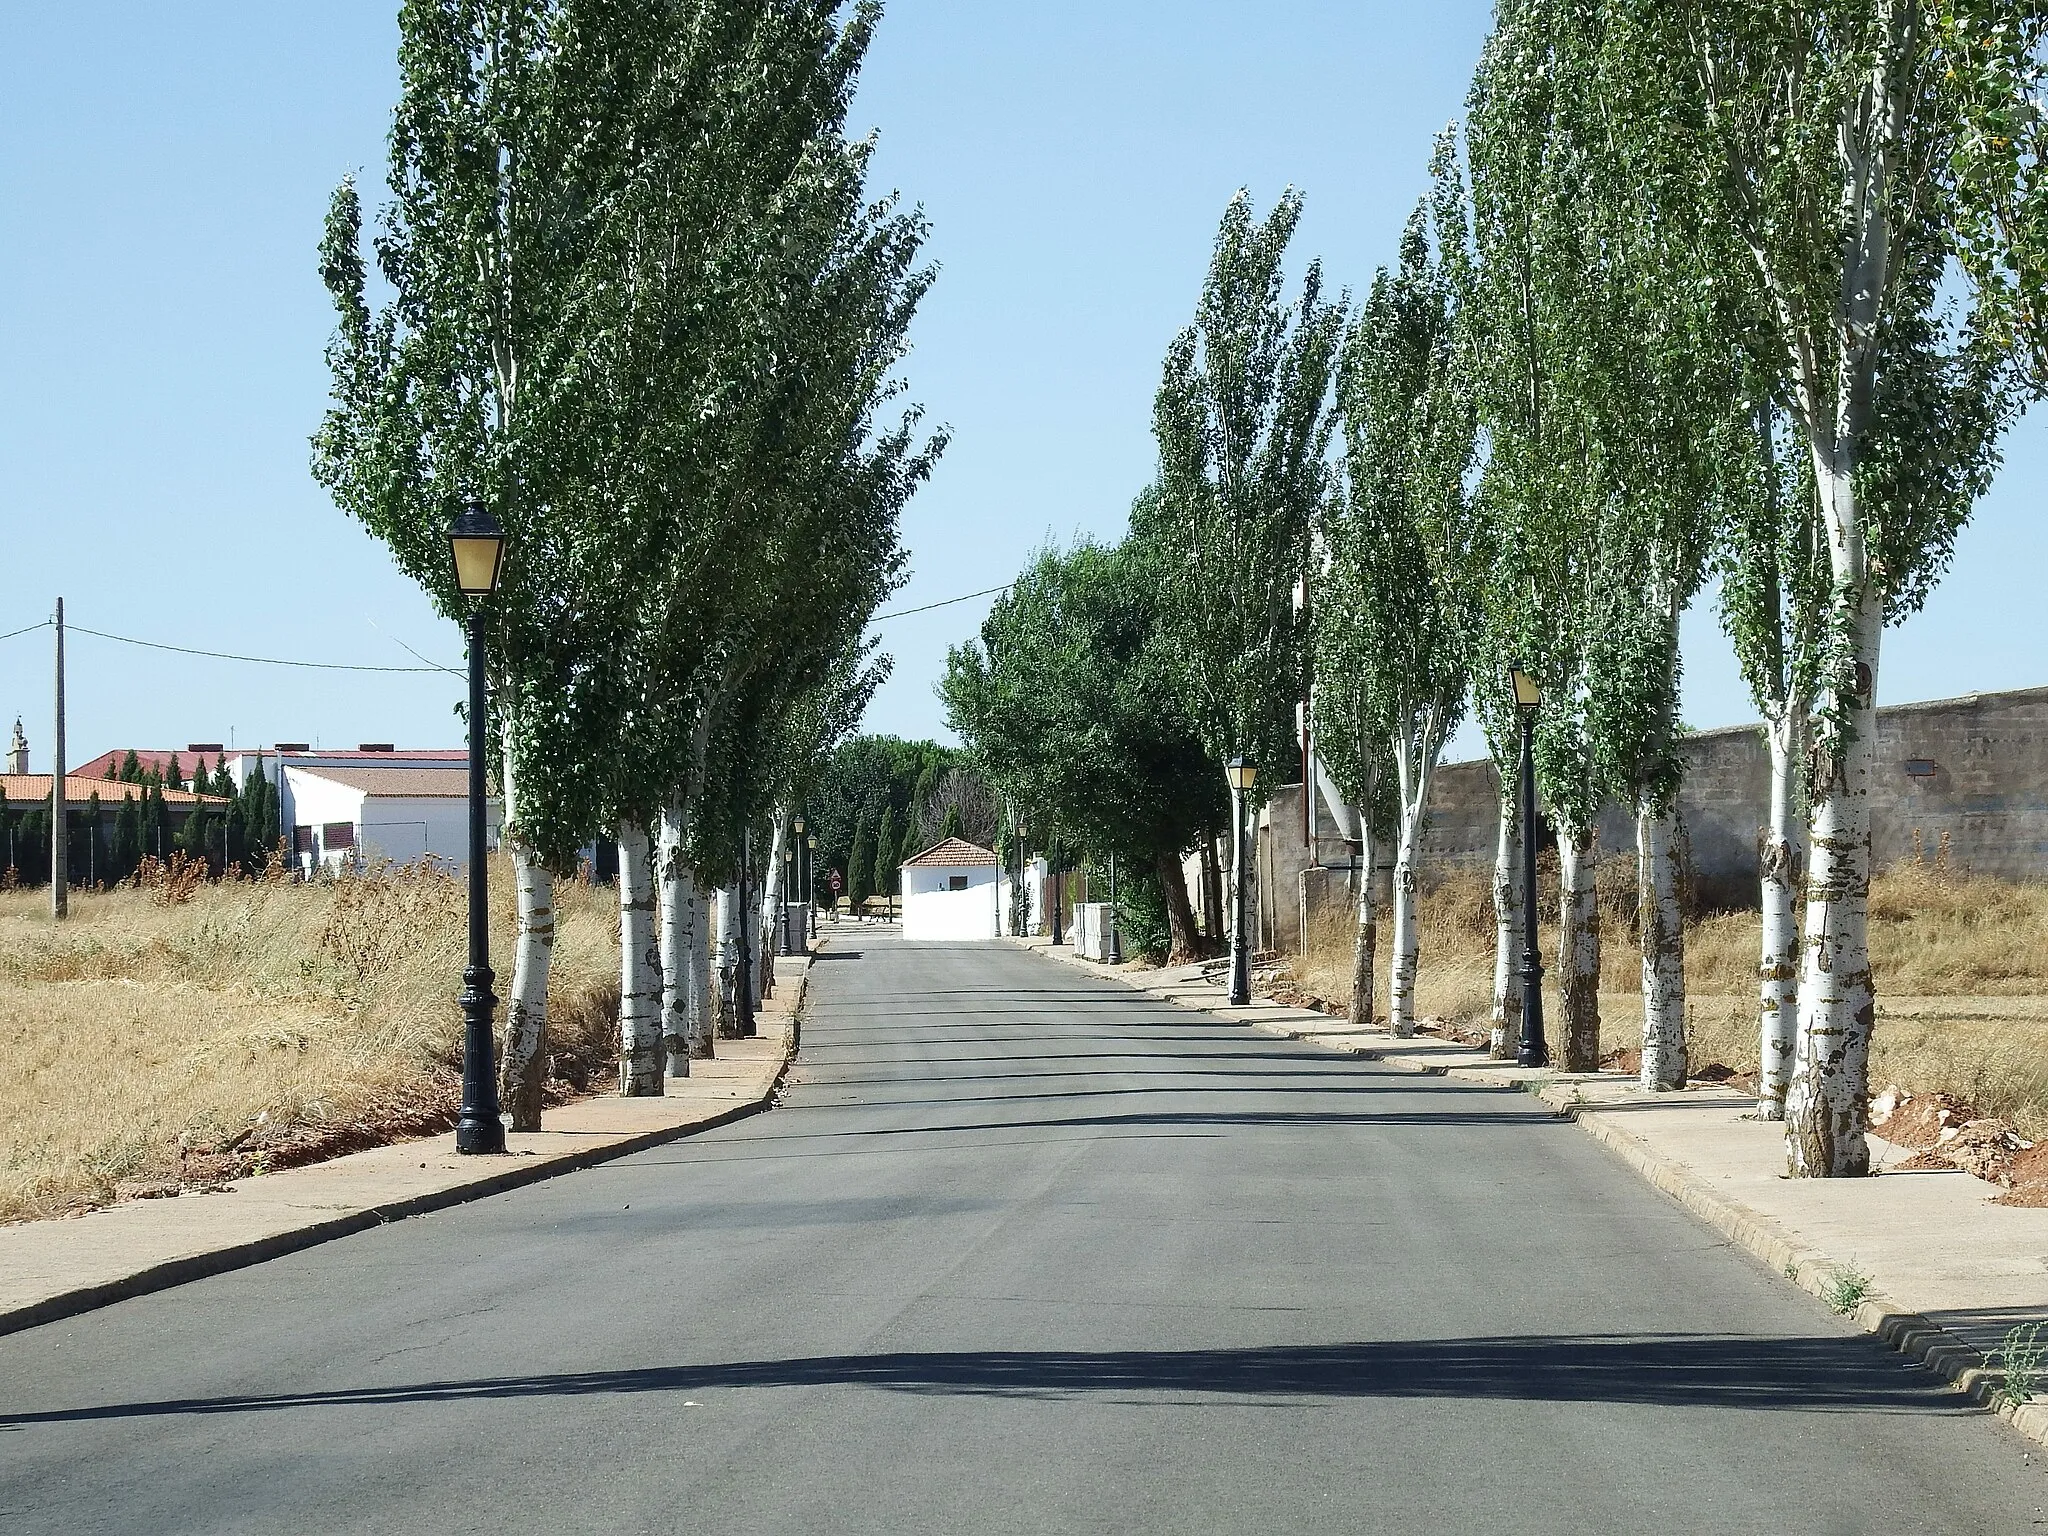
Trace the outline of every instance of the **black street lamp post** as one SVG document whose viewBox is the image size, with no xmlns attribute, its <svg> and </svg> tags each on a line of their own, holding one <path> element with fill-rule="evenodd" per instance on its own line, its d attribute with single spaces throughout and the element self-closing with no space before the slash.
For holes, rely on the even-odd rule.
<svg viewBox="0 0 2048 1536">
<path fill-rule="evenodd" d="M 1107 962 L 1113 965 L 1122 965 L 1123 959 L 1120 941 L 1117 870 L 1116 854 L 1112 851 L 1110 858 L 1109 874 L 1110 878 L 1110 905 Z"/>
<path fill-rule="evenodd" d="M 1015 825 L 1017 852 L 1017 882 L 1012 912 L 1012 919 L 1016 937 L 1027 937 L 1031 929 L 1030 916 L 1030 899 L 1027 881 L 1027 827 L 1023 816 L 1018 816 Z"/>
<path fill-rule="evenodd" d="M 1229 1004 L 1240 1008 L 1250 1004 L 1247 921 L 1247 880 L 1244 827 L 1247 795 L 1256 783 L 1257 767 L 1242 756 L 1236 756 L 1225 767 L 1232 798 L 1232 924 Z"/>
<path fill-rule="evenodd" d="M 1524 944 L 1521 968 L 1521 1031 L 1516 1064 L 1529 1069 L 1549 1065 L 1543 1015 L 1542 982 L 1537 910 L 1536 796 L 1533 757 L 1533 726 L 1541 700 L 1541 689 L 1535 679 L 1516 667 L 1512 679 L 1521 730 L 1520 775 L 1521 828 L 1523 863 Z"/>
<path fill-rule="evenodd" d="M 818 839 L 815 833 L 810 833 L 806 840 L 805 880 L 808 928 L 809 938 L 815 941 L 817 937 L 817 906 L 815 898 L 815 857 Z"/>
<path fill-rule="evenodd" d="M 1060 866 L 1059 839 L 1056 827 L 1053 837 L 1049 840 L 1048 855 L 1048 888 L 1050 896 L 1050 944 L 1057 947 L 1063 945 L 1063 876 Z"/>
<path fill-rule="evenodd" d="M 497 1088 L 494 1049 L 495 975 L 489 963 L 486 845 L 485 714 L 485 603 L 498 583 L 504 539 L 501 529 L 481 502 L 471 502 L 449 528 L 449 536 L 458 589 L 472 601 L 469 618 L 468 961 L 460 1003 L 465 1018 L 461 1100 L 455 1144 L 460 1154 L 503 1154 L 507 1147 Z"/>
</svg>

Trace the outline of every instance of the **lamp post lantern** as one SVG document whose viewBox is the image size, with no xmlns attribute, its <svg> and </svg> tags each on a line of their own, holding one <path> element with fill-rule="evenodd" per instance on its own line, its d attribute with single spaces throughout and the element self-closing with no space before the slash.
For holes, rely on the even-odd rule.
<svg viewBox="0 0 2048 1536">
<path fill-rule="evenodd" d="M 1535 778 L 1533 760 L 1533 726 L 1542 698 L 1538 681 L 1518 667 L 1513 670 L 1511 678 L 1520 725 L 1520 798 L 1523 871 L 1524 944 L 1520 976 L 1522 990 L 1521 1031 L 1516 1063 L 1524 1067 L 1548 1066 L 1541 988 L 1542 978 L 1536 900 Z"/>
<path fill-rule="evenodd" d="M 1232 922 L 1229 1002 L 1231 1006 L 1248 1006 L 1250 1002 L 1247 925 L 1247 878 L 1244 829 L 1246 797 L 1256 783 L 1257 771 L 1254 764 L 1239 754 L 1226 765 L 1226 777 L 1232 796 Z"/>
<path fill-rule="evenodd" d="M 494 1049 L 495 975 L 489 963 L 487 867 L 485 841 L 486 787 L 484 764 L 486 692 L 485 677 L 485 605 L 498 584 L 504 543 L 502 530 L 481 502 L 471 501 L 450 526 L 449 539 L 457 587 L 470 601 L 469 630 L 468 894 L 469 952 L 460 1004 L 465 1017 L 461 1100 L 455 1146 L 460 1154 L 504 1153 L 506 1142 L 497 1089 Z"/>
<path fill-rule="evenodd" d="M 791 893 L 800 878 L 796 866 L 796 845 L 792 843 L 783 849 L 783 872 L 776 917 L 778 930 L 776 951 L 778 956 L 787 957 L 794 954 L 786 915 Z"/>
</svg>

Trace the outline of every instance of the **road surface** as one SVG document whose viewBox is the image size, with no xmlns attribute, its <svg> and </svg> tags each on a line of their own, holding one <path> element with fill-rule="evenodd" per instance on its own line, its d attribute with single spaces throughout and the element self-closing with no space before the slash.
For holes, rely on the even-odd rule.
<svg viewBox="0 0 2048 1536">
<path fill-rule="evenodd" d="M 0 1531 L 33 1532 L 1175 1533 L 1242 1532 L 1978 1533 L 2035 1529 L 2048 1489 L 2017 1438 L 1739 1254 L 1527 1096 L 1394 1073 L 1163 1006 L 1009 946 L 920 946 L 869 933 L 838 938 L 817 967 L 798 1073 L 775 1112 L 610 1165 L 0 1339 Z"/>
</svg>

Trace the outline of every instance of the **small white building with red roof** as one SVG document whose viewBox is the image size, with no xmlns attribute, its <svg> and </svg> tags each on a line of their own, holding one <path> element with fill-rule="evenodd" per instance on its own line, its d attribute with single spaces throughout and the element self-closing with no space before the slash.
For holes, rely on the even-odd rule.
<svg viewBox="0 0 2048 1536">
<path fill-rule="evenodd" d="M 950 836 L 905 861 L 901 867 L 902 931 L 906 940 L 963 942 L 995 940 L 998 933 L 998 858 L 993 851 Z"/>
</svg>

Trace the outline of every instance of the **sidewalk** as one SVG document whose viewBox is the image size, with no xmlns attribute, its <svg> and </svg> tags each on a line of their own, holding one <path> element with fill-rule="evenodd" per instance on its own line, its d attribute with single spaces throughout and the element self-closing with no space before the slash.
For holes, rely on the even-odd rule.
<svg viewBox="0 0 2048 1536">
<path fill-rule="evenodd" d="M 1984 1365 L 2013 1325 L 2048 1319 L 2048 1210 L 1997 1206 L 1998 1187 L 1958 1170 L 1888 1171 L 1912 1153 L 1872 1136 L 1877 1177 L 1850 1181 L 1786 1178 L 1781 1127 L 1746 1118 L 1754 1099 L 1723 1088 L 1699 1084 L 1671 1094 L 1644 1094 L 1629 1076 L 1524 1069 L 1438 1039 L 1350 1031 L 1343 1020 L 1259 998 L 1248 1008 L 1230 1008 L 1217 972 L 1195 965 L 1152 970 L 1095 964 L 1041 939 L 1010 940 L 1158 998 L 1273 1034 L 1406 1070 L 1534 1093 L 1562 1117 L 1571 1119 L 1643 1176 L 1761 1261 L 2009 1419 L 2028 1437 L 2048 1445 L 2048 1402 L 2042 1395 L 2015 1408 L 1999 1399 L 2002 1376 Z"/>
<path fill-rule="evenodd" d="M 715 1060 L 693 1062 L 690 1078 L 668 1080 L 664 1098 L 593 1097 L 547 1111 L 542 1132 L 510 1134 L 505 1157 L 459 1157 L 452 1133 L 379 1147 L 312 1165 L 239 1181 L 216 1193 L 126 1202 L 76 1217 L 0 1226 L 0 1333 L 16 1331 L 158 1289 L 253 1264 L 371 1227 L 555 1177 L 738 1119 L 767 1108 L 794 1049 L 809 963 L 804 957 L 779 957 L 777 995 L 763 1003 L 756 1038 L 717 1041 Z"/>
</svg>

